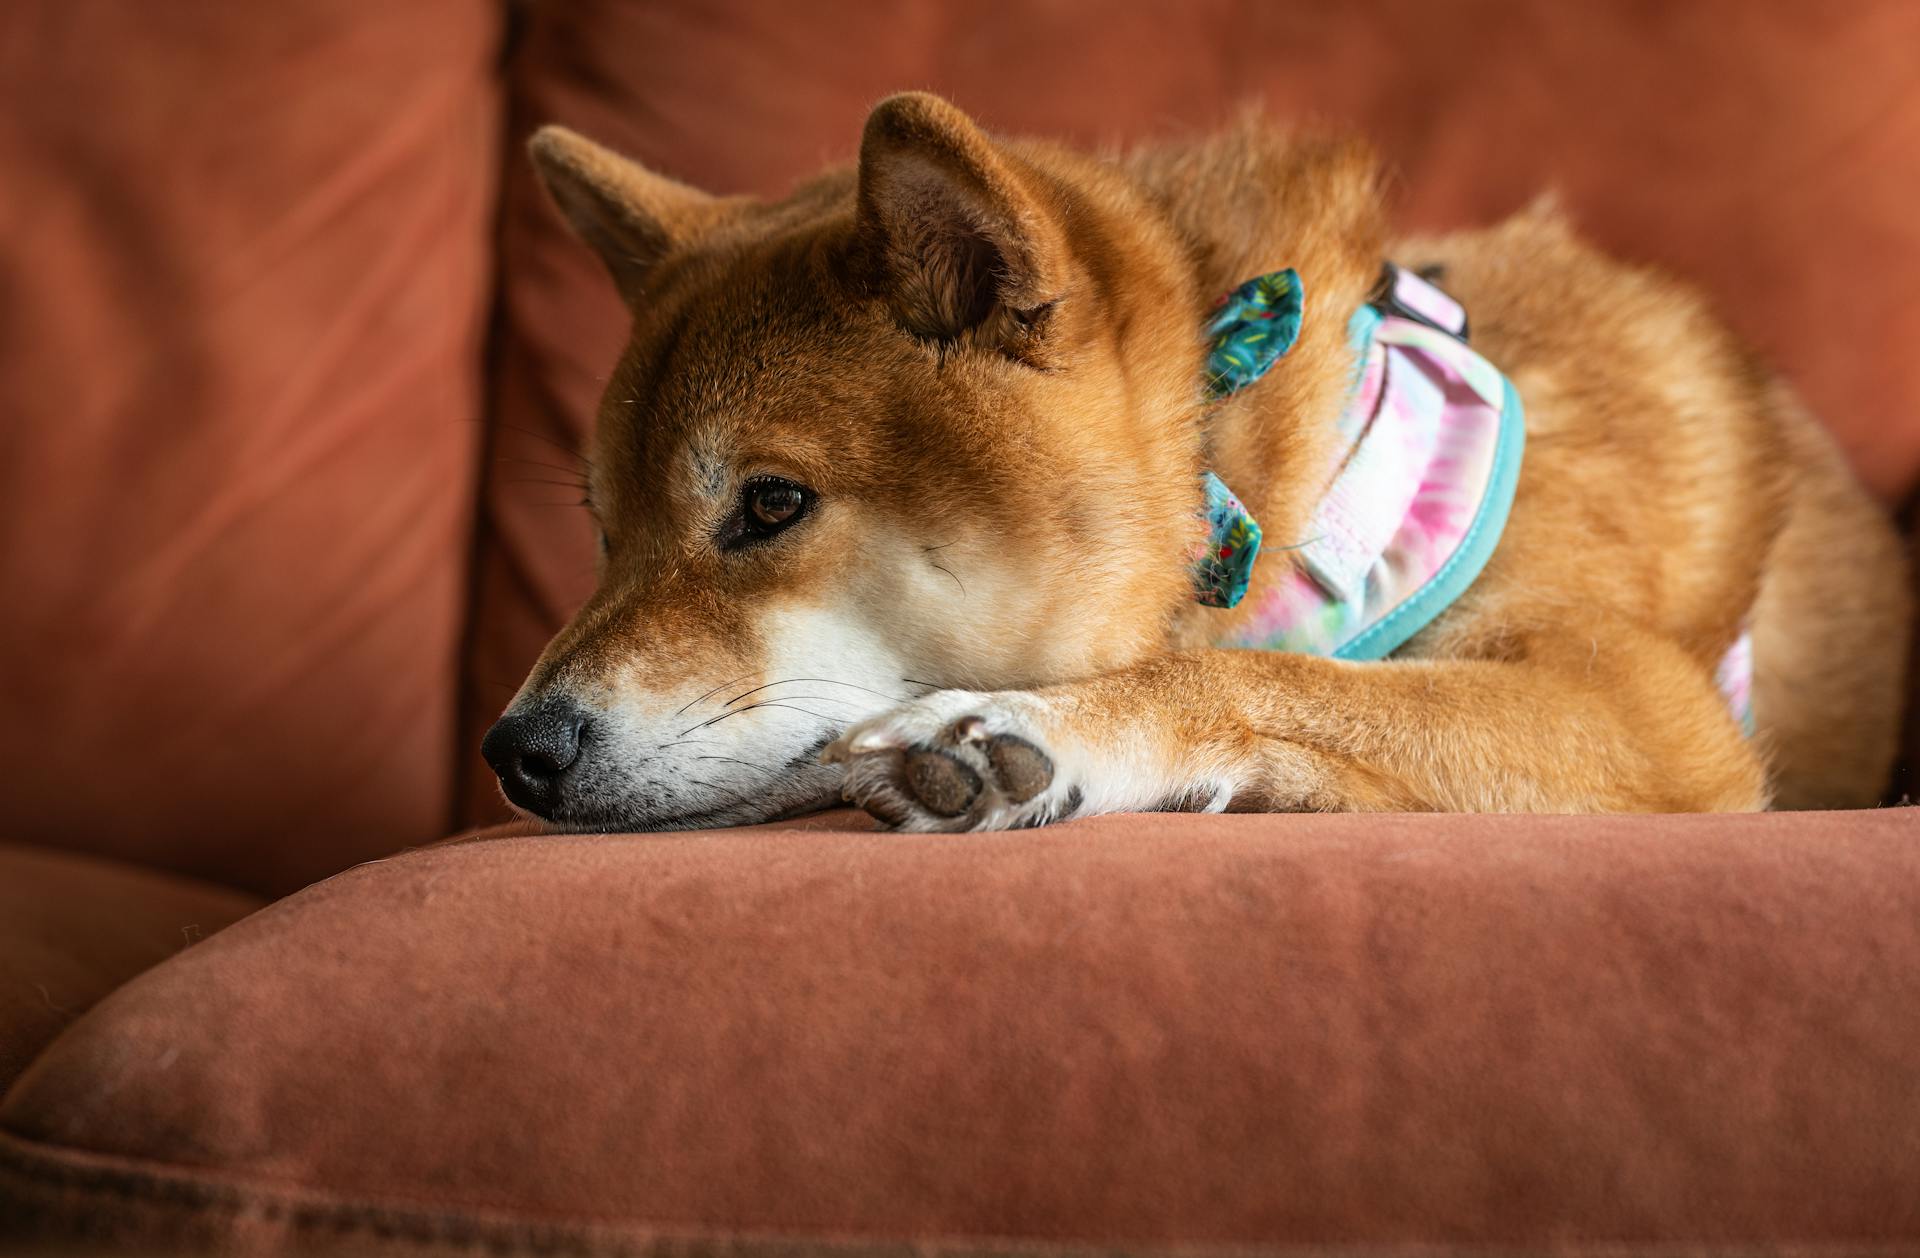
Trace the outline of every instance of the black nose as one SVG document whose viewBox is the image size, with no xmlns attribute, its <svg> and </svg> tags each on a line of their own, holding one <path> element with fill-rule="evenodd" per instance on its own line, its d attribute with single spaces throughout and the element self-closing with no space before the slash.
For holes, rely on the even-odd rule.
<svg viewBox="0 0 1920 1258">
<path fill-rule="evenodd" d="M 586 715 L 574 701 L 551 695 L 530 706 L 511 710 L 494 724 L 483 739 L 480 752 L 498 776 L 508 799 L 518 806 L 550 819 L 559 802 L 562 780 L 569 767 L 578 760 L 582 734 L 587 724 Z"/>
</svg>

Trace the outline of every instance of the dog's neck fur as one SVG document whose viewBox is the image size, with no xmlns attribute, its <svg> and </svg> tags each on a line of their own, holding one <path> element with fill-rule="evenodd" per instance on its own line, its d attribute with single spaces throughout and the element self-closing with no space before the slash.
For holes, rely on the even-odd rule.
<svg viewBox="0 0 1920 1258">
<path fill-rule="evenodd" d="M 1355 364 L 1347 332 L 1349 316 L 1365 299 L 1379 272 L 1386 238 L 1378 165 L 1361 143 L 1282 136 L 1250 120 L 1204 144 L 1145 149 L 1123 159 L 1124 167 L 1146 192 L 1186 251 L 1193 278 L 1196 330 L 1214 299 L 1249 277 L 1290 266 L 1300 270 L 1307 311 L 1298 342 L 1257 386 L 1198 412 L 1206 465 L 1224 479 L 1259 518 L 1275 555 L 1299 540 L 1319 497 Z M 1181 611 L 1174 636 L 1197 643 L 1219 632 L 1225 612 L 1195 607 Z"/>
</svg>

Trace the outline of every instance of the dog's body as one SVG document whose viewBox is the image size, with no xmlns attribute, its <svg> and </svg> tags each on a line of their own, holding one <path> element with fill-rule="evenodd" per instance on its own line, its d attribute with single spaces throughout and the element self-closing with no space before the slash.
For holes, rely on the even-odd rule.
<svg viewBox="0 0 1920 1258">
<path fill-rule="evenodd" d="M 1493 229 L 1428 240 L 1388 239 L 1372 161 L 1358 145 L 1291 138 L 1255 119 L 1215 139 L 1103 161 L 1039 143 L 995 143 L 944 101 L 913 95 L 884 102 L 869 121 L 858 170 L 828 173 L 777 205 L 708 198 L 551 129 L 534 150 L 557 200 L 610 266 L 635 312 L 634 334 L 601 410 L 591 492 L 609 541 L 600 590 L 545 655 L 487 748 L 514 801 L 572 829 L 757 821 L 845 796 L 904 829 L 1010 828 L 1096 811 L 1155 809 L 1673 810 L 1865 805 L 1883 788 L 1896 738 L 1908 612 L 1898 540 L 1812 419 L 1680 285 L 1603 259 L 1542 208 Z M 1346 316 L 1367 297 L 1384 259 L 1437 270 L 1471 315 L 1473 343 L 1525 398 L 1527 452 L 1506 532 L 1471 589 L 1386 662 L 1216 648 L 1248 612 L 1195 605 L 1188 575 L 1202 467 L 1217 471 L 1262 522 L 1271 545 L 1254 580 L 1270 579 L 1317 504 L 1354 366 Z M 1212 407 L 1202 398 L 1200 330 L 1210 301 L 1246 279 L 1288 265 L 1300 270 L 1310 307 L 1297 344 L 1259 384 Z M 1744 734 L 1714 682 L 1714 666 L 1748 625 L 1755 645 L 1754 736 Z"/>
</svg>

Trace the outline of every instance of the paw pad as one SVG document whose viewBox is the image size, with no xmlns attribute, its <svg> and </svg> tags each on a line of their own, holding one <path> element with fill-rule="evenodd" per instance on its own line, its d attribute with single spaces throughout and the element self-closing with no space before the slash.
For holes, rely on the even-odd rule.
<svg viewBox="0 0 1920 1258">
<path fill-rule="evenodd" d="M 1029 741 L 1014 735 L 1004 735 L 987 742 L 986 754 L 993 772 L 1006 796 L 1015 803 L 1025 803 L 1047 789 L 1053 781 L 1053 763 L 1046 753 Z"/>
<path fill-rule="evenodd" d="M 927 710 L 934 705 L 928 700 L 849 731 L 821 754 L 824 761 L 848 766 L 842 795 L 891 827 L 910 830 L 1009 829 L 1045 823 L 1072 815 L 1078 805 L 1077 789 L 1065 807 L 1054 797 L 1060 779 L 1052 755 L 1033 739 L 1004 730 L 1019 717 L 1006 711 L 974 707 L 975 701 L 992 698 L 951 691 L 945 713 Z"/>
<path fill-rule="evenodd" d="M 973 768 L 947 753 L 930 750 L 911 751 L 906 758 L 907 785 L 924 807 L 942 817 L 955 817 L 965 813 L 978 797 L 983 787 L 982 778 Z"/>
</svg>

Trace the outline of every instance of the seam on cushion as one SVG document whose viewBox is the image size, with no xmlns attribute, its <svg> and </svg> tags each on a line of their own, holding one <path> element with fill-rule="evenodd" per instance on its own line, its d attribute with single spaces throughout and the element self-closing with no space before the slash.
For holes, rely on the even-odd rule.
<svg viewBox="0 0 1920 1258">
<path fill-rule="evenodd" d="M 1545 1246 L 1437 1242 L 1260 1244 L 1094 1241 L 952 1236 L 883 1239 L 840 1235 L 703 1230 L 694 1225 L 538 1220 L 474 1207 L 455 1212 L 418 1206 L 387 1206 L 331 1198 L 321 1191 L 194 1179 L 190 1167 L 158 1169 L 134 1160 L 48 1146 L 0 1130 L 0 1205 L 13 1205 L 8 1221 L 27 1220 L 26 1204 L 49 1193 L 111 1198 L 138 1208 L 180 1209 L 170 1232 L 186 1233 L 209 1222 L 277 1222 L 310 1239 L 345 1241 L 356 1235 L 425 1248 L 582 1255 L 632 1254 L 644 1258 L 706 1258 L 717 1253 L 777 1258 L 819 1253 L 866 1258 L 1008 1258 L 1118 1258 L 1125 1255 L 1181 1255 L 1185 1258 L 1241 1258 L 1252 1255 L 1342 1255 L 1348 1258 L 1412 1258 L 1423 1255 L 1468 1254 L 1488 1258 L 1544 1252 Z M 1573 1242 L 1550 1245 L 1561 1258 L 1688 1256 L 1695 1258 L 1885 1258 L 1913 1253 L 1904 1242 Z M 72 1211 L 73 1200 L 48 1203 L 66 1207 L 61 1235 L 116 1234 L 123 1219 Z M 150 1245 L 169 1245 L 169 1230 L 142 1227 Z M 0 1222 L 0 1246 L 19 1238 Z"/>
<path fill-rule="evenodd" d="M 428 1246 L 592 1255 L 613 1252 L 633 1252 L 658 1246 L 658 1239 L 619 1235 L 609 1224 L 588 1221 L 560 1224 L 520 1219 L 479 1209 L 459 1212 L 423 1206 L 390 1206 L 340 1200 L 317 1190 L 196 1179 L 188 1167 L 158 1169 L 104 1155 L 58 1150 L 0 1131 L 0 1204 L 10 1203 L 25 1219 L 27 1202 L 52 1194 L 113 1199 L 133 1207 L 180 1211 L 172 1229 L 162 1228 L 156 1243 L 165 1244 L 168 1233 L 188 1231 L 210 1219 L 279 1222 L 294 1232 L 342 1238 L 361 1232 L 385 1240 Z M 112 1232 L 114 1220 L 67 1211 L 73 1233 Z M 18 1195 L 8 1190 L 9 1180 L 23 1189 Z"/>
</svg>

